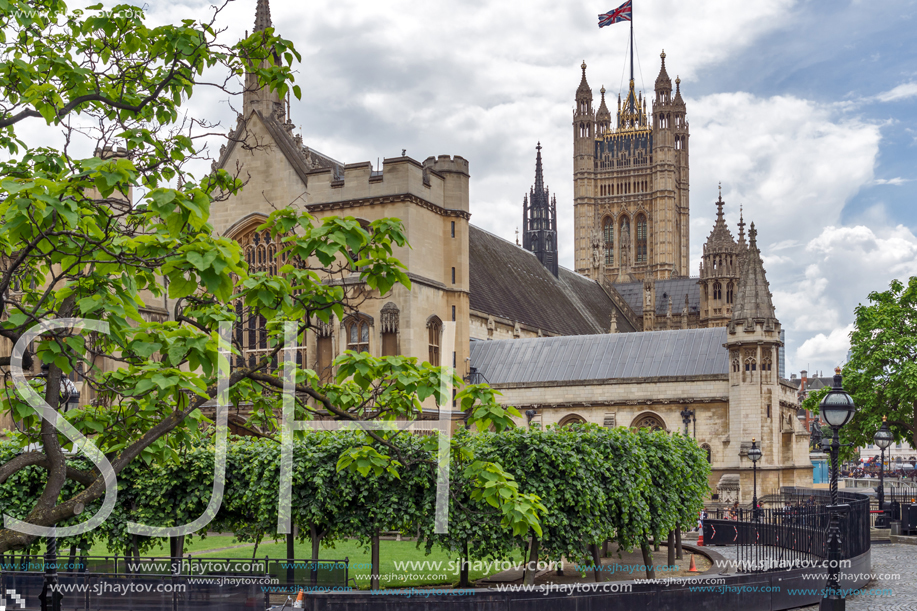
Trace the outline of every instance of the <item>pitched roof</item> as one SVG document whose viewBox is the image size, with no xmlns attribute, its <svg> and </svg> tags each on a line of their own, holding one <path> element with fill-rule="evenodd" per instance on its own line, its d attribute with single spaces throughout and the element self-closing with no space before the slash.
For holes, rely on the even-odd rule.
<svg viewBox="0 0 917 611">
<path fill-rule="evenodd" d="M 683 311 L 685 296 L 688 295 L 689 313 L 694 314 L 699 312 L 700 298 L 700 289 L 697 278 L 674 278 L 655 281 L 656 300 L 655 304 L 656 316 L 666 317 L 668 300 L 671 297 L 673 315 L 678 315 Z M 638 315 L 643 313 L 643 281 L 618 283 L 612 285 Z"/>
<path fill-rule="evenodd" d="M 485 341 L 472 341 L 471 346 L 471 363 L 489 384 L 512 384 L 562 382 L 657 377 L 728 375 L 728 352 L 723 346 L 727 339 L 727 328 L 713 328 L 633 333 Z"/>
<path fill-rule="evenodd" d="M 469 226 L 470 305 L 472 310 L 518 322 L 561 335 L 581 335 L 607 333 L 610 327 L 611 312 L 616 311 L 619 332 L 631 332 L 635 330 L 597 282 L 560 266 L 557 278 L 542 265 L 534 254 L 480 228 Z"/>
</svg>

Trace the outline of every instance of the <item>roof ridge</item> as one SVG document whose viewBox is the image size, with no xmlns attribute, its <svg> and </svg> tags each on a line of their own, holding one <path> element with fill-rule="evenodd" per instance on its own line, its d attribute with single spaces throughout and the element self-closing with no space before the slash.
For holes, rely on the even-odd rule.
<svg viewBox="0 0 917 611">
<path fill-rule="evenodd" d="M 537 259 L 537 256 L 533 253 L 518 245 L 514 242 L 496 234 L 479 226 L 469 223 L 469 227 L 485 233 L 510 245 L 520 250 Z M 590 278 L 563 266 L 559 264 L 558 268 L 582 278 L 593 281 L 595 281 Z"/>
</svg>

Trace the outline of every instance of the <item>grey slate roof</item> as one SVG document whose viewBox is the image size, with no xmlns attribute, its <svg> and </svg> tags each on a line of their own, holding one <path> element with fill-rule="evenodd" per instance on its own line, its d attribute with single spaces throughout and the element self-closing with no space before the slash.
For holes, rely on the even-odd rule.
<svg viewBox="0 0 917 611">
<path fill-rule="evenodd" d="M 617 311 L 617 325 L 620 332 L 635 331 L 597 282 L 561 267 L 557 278 L 542 265 L 534 254 L 510 242 L 474 226 L 469 226 L 470 305 L 473 310 L 528 325 L 561 335 L 589 335 L 609 332 L 612 311 Z"/>
<path fill-rule="evenodd" d="M 471 341 L 471 364 L 491 384 L 518 384 L 677 376 L 728 375 L 728 351 L 722 346 L 727 340 L 727 328 L 714 328 L 660 331 L 636 333 L 485 341 Z"/>
<path fill-rule="evenodd" d="M 700 287 L 698 283 L 698 278 L 675 278 L 655 281 L 656 303 L 656 317 L 666 317 L 668 297 L 672 298 L 672 315 L 680 315 L 684 306 L 684 300 L 686 293 L 689 298 L 689 314 L 695 314 L 699 313 L 700 297 Z M 643 309 L 643 281 L 638 282 L 616 283 L 614 287 L 634 310 L 638 315 L 642 315 Z"/>
</svg>

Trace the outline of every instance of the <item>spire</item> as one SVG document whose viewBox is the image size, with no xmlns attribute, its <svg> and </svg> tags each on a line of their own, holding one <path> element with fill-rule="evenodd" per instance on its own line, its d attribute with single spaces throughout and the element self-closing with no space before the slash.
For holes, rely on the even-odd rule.
<svg viewBox="0 0 917 611">
<path fill-rule="evenodd" d="M 536 147 L 537 152 L 536 155 L 536 168 L 534 189 L 536 194 L 540 194 L 544 191 L 543 178 L 543 173 L 541 152 L 542 148 L 539 141 Z"/>
<path fill-rule="evenodd" d="M 600 90 L 601 96 L 601 101 L 600 106 L 598 112 L 599 115 L 604 114 L 610 117 L 610 113 L 606 105 L 605 98 L 605 93 L 606 91 L 603 85 Z"/>
<path fill-rule="evenodd" d="M 577 97 L 580 97 L 580 94 L 588 93 L 591 99 L 591 90 L 589 87 L 586 76 L 586 70 L 587 66 L 584 59 L 581 66 L 582 71 L 582 75 L 581 82 L 577 90 Z"/>
<path fill-rule="evenodd" d="M 759 250 L 756 243 L 757 233 L 753 222 L 750 227 L 748 251 L 747 256 L 743 257 L 743 265 L 742 272 L 738 285 L 730 326 L 730 330 L 734 330 L 734 325 L 744 324 L 746 328 L 754 327 L 755 322 L 762 322 L 765 329 L 772 330 L 777 321 L 768 282 Z"/>
<path fill-rule="evenodd" d="M 280 98 L 276 90 L 272 91 L 267 87 L 261 87 L 256 74 L 247 68 L 245 78 L 245 88 L 243 92 L 243 117 L 248 118 L 252 111 L 259 111 L 263 117 L 274 117 L 282 124 L 288 123 L 289 119 L 285 101 Z M 270 11 L 269 0 L 257 0 L 254 32 L 262 32 L 267 28 L 273 27 Z M 262 67 L 267 66 L 269 60 L 265 59 L 260 62 Z"/>
<path fill-rule="evenodd" d="M 715 203 L 717 208 L 716 219 L 713 230 L 711 232 L 704 247 L 704 255 L 711 254 L 729 252 L 735 252 L 736 247 L 736 243 L 726 223 L 723 210 L 725 203 L 722 198 L 721 184 L 720 182 L 718 199 Z"/>
<path fill-rule="evenodd" d="M 674 104 L 677 105 L 684 106 L 685 104 L 683 99 L 680 93 L 680 81 L 681 83 L 680 77 L 677 76 L 675 81 L 676 85 L 676 91 L 675 96 L 673 100 Z"/>
<path fill-rule="evenodd" d="M 523 248 L 535 254 L 539 260 L 554 276 L 558 275 L 556 216 L 556 198 L 552 200 L 549 192 L 544 183 L 540 141 L 536 147 L 536 163 L 535 182 L 526 200 L 524 197 L 523 237 L 522 244 Z"/>
<path fill-rule="evenodd" d="M 660 55 L 661 59 L 661 68 L 658 76 L 655 82 L 655 88 L 657 91 L 664 90 L 671 90 L 671 80 L 667 73 L 665 63 L 666 54 L 665 54 L 664 49 Z"/>
<path fill-rule="evenodd" d="M 263 31 L 272 26 L 272 22 L 270 9 L 269 0 L 257 0 L 254 32 Z"/>
<path fill-rule="evenodd" d="M 747 245 L 745 239 L 745 231 L 744 229 L 746 224 L 744 223 L 742 206 L 740 204 L 740 220 L 738 224 L 739 230 L 739 246 L 744 250 Z"/>
</svg>

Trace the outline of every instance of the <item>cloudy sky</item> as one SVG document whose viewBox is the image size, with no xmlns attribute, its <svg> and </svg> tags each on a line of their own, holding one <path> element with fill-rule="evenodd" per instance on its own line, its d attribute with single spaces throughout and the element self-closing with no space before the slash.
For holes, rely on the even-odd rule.
<svg viewBox="0 0 917 611">
<path fill-rule="evenodd" d="M 913 206 L 917 174 L 917 36 L 917 0 L 758 0 L 750 3 L 731 0 L 634 0 L 638 87 L 651 91 L 663 48 L 670 76 L 681 76 L 691 130 L 691 265 L 696 274 L 700 251 L 714 220 L 717 183 L 722 181 L 728 221 L 734 225 L 743 204 L 746 221 L 755 221 L 778 315 L 787 331 L 787 372 L 829 370 L 845 359 L 854 308 L 891 281 L 917 273 L 917 212 Z M 301 128 L 306 144 L 346 163 L 398 156 L 403 148 L 418 161 L 437 154 L 460 154 L 470 161 L 472 223 L 512 240 L 520 224 L 522 196 L 533 182 L 535 143 L 542 141 L 547 183 L 557 196 L 562 264 L 572 268 L 572 111 L 583 59 L 595 97 L 604 84 L 611 99 L 624 85 L 628 25 L 619 24 L 599 30 L 596 15 L 616 7 L 619 1 L 474 0 L 430 3 L 400 0 L 316 0 L 301 2 L 272 0 L 274 26 L 303 53 L 297 77 L 304 98 L 293 102 L 292 119 Z M 209 2 L 158 0 L 146 9 L 154 22 L 205 17 Z M 255 0 L 237 0 L 222 16 L 231 41 L 252 28 Z M 227 99 L 205 92 L 192 98 L 191 110 L 232 125 L 235 117 Z"/>
</svg>

